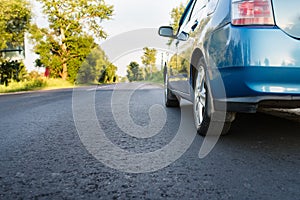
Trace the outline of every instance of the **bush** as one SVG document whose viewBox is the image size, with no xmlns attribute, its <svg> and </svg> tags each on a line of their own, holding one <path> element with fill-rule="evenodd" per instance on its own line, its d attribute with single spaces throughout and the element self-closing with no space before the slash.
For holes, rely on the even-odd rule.
<svg viewBox="0 0 300 200">
<path fill-rule="evenodd" d="M 35 80 L 20 82 L 10 82 L 8 87 L 7 87 L 3 85 L 0 86 L 0 93 L 15 92 L 20 91 L 24 91 L 36 89 L 44 87 L 46 84 L 46 82 L 42 79 L 33 79 Z"/>
<path fill-rule="evenodd" d="M 153 72 L 152 77 L 148 77 L 150 78 L 145 80 L 147 81 L 157 83 L 161 83 L 161 85 L 164 81 L 163 73 L 162 71 L 159 71 L 154 73 Z"/>
<path fill-rule="evenodd" d="M 15 81 L 10 82 L 8 87 L 4 86 L 5 85 L 0 85 L 0 93 L 8 93 L 13 92 L 26 91 L 43 89 L 47 89 L 64 88 L 69 88 L 74 86 L 70 83 L 61 79 L 49 79 L 38 77 L 39 78 L 35 78 L 29 81 L 17 82 L 13 82 Z"/>
</svg>

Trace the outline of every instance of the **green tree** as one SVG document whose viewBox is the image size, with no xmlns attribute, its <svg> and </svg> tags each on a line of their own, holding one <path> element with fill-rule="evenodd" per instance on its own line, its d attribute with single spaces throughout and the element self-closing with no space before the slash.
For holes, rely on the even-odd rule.
<svg viewBox="0 0 300 200">
<path fill-rule="evenodd" d="M 29 27 L 31 16 L 31 10 L 29 2 L 26 0 L 0 0 L 0 50 L 6 48 L 8 43 L 14 46 L 19 46 L 23 45 L 24 41 L 24 35 L 26 31 Z"/>
<path fill-rule="evenodd" d="M 78 83 L 93 83 L 97 82 L 105 69 L 105 67 L 110 65 L 110 63 L 104 51 L 98 46 L 97 47 L 93 49 L 91 53 L 87 56 L 85 60 L 82 64 L 79 70 L 77 79 Z"/>
<path fill-rule="evenodd" d="M 99 79 L 99 83 L 113 83 L 117 82 L 118 78 L 117 74 L 116 76 L 117 67 L 110 63 L 107 67 L 106 65 L 101 72 L 100 78 Z"/>
<path fill-rule="evenodd" d="M 11 80 L 18 81 L 24 80 L 27 74 L 27 72 L 23 63 L 18 61 L 4 61 L 0 66 L 0 83 L 2 84 L 4 83 L 7 87 Z"/>
<path fill-rule="evenodd" d="M 24 42 L 24 35 L 26 31 L 29 27 L 31 16 L 31 11 L 30 4 L 25 0 L 0 0 L 0 52 L 1 54 L 3 49 L 10 47 L 14 48 L 19 46 L 23 46 Z M 23 63 L 15 60 L 6 59 L 0 54 L 0 84 L 5 83 L 7 86 L 10 80 L 14 80 L 19 81 L 23 79 L 27 73 L 25 67 Z"/>
<path fill-rule="evenodd" d="M 63 79 L 75 80 L 80 66 L 84 60 L 95 46 L 93 37 L 104 38 L 107 36 L 103 29 L 100 25 L 103 20 L 107 20 L 111 18 L 113 11 L 113 7 L 105 3 L 104 0 L 51 0 L 53 1 L 45 0 L 37 0 L 43 4 L 43 12 L 47 15 L 49 23 L 49 28 L 40 28 L 36 26 L 32 26 L 31 32 L 32 34 L 32 38 L 36 43 L 35 52 L 40 55 L 40 58 L 44 65 L 51 68 L 51 71 L 54 76 L 59 76 Z"/>
<path fill-rule="evenodd" d="M 157 50 L 153 48 L 154 49 L 151 49 L 147 47 L 145 47 L 144 49 L 143 47 L 144 53 L 142 57 L 141 56 L 142 62 L 145 66 L 145 76 L 146 80 L 151 78 L 153 73 L 158 71 L 155 65 L 156 63 L 156 58 Z"/>
<path fill-rule="evenodd" d="M 173 27 L 174 31 L 174 35 L 178 31 L 179 25 L 180 20 L 183 13 L 184 13 L 185 7 L 183 3 L 182 3 L 177 7 L 173 8 L 170 14 L 171 18 L 170 26 Z M 174 40 L 175 39 L 170 39 L 168 43 L 168 45 L 171 45 Z"/>
<path fill-rule="evenodd" d="M 127 77 L 130 82 L 136 81 L 140 81 L 143 80 L 143 72 L 141 68 L 140 68 L 138 63 L 136 62 L 131 62 L 127 67 Z"/>
<path fill-rule="evenodd" d="M 183 14 L 185 9 L 185 5 L 182 3 L 177 7 L 173 8 L 171 12 L 171 21 L 170 25 L 172 26 L 175 31 L 177 31 L 179 27 L 179 23 L 182 15 Z"/>
</svg>

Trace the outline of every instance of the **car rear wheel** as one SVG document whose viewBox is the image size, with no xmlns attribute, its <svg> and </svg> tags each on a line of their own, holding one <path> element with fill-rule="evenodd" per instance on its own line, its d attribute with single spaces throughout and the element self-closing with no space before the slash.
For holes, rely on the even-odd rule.
<svg viewBox="0 0 300 200">
<path fill-rule="evenodd" d="M 203 67 L 200 67 L 200 70 L 196 72 L 195 78 L 194 96 L 193 109 L 194 117 L 194 121 L 197 131 L 200 135 L 206 135 L 210 122 L 210 118 L 208 114 L 207 103 L 208 103 L 207 94 L 207 87 L 205 81 L 205 75 Z"/>
<path fill-rule="evenodd" d="M 210 106 L 210 97 L 208 88 L 206 82 L 204 66 L 200 66 L 198 72 L 197 70 L 195 75 L 194 94 L 193 110 L 194 116 L 194 121 L 198 134 L 203 135 L 201 136 L 206 136 L 209 128 L 211 126 L 220 126 L 224 125 L 222 130 L 221 135 L 223 135 L 227 134 L 231 126 L 231 121 L 227 121 L 223 122 L 219 121 L 212 121 L 210 116 L 211 116 L 210 110 L 212 110 L 208 107 Z M 209 133 L 211 134 L 215 134 L 217 135 L 219 133 Z M 226 120 L 227 118 L 227 112 L 226 114 Z"/>
</svg>

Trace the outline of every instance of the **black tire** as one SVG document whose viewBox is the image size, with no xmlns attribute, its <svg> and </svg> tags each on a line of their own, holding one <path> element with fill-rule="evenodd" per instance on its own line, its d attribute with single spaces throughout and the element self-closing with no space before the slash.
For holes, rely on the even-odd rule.
<svg viewBox="0 0 300 200">
<path fill-rule="evenodd" d="M 218 127 L 223 126 L 222 130 L 221 135 L 224 135 L 228 133 L 230 129 L 231 125 L 231 121 L 219 122 L 221 121 L 212 121 L 210 116 L 211 116 L 210 110 L 211 110 L 210 105 L 212 101 L 210 99 L 210 92 L 207 86 L 206 79 L 205 69 L 204 64 L 200 64 L 199 69 L 199 71 L 196 70 L 195 74 L 194 85 L 194 98 L 193 105 L 194 121 L 197 131 L 197 133 L 201 135 L 202 136 L 206 136 L 208 132 L 208 130 L 210 126 L 214 127 Z M 216 135 L 219 134 L 217 130 Z M 214 133 L 209 133 L 212 134 Z"/>
<path fill-rule="evenodd" d="M 178 99 L 172 92 L 169 88 L 168 85 L 168 78 L 166 73 L 165 72 L 164 87 L 164 92 L 165 106 L 168 107 L 179 107 L 180 104 Z"/>
</svg>

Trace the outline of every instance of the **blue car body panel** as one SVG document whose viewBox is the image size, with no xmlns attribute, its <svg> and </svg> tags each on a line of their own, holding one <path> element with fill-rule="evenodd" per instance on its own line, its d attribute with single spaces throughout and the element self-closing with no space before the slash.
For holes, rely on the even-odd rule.
<svg viewBox="0 0 300 200">
<path fill-rule="evenodd" d="M 297 20 L 287 22 L 283 18 L 284 15 L 282 10 L 274 14 L 275 18 L 275 25 L 263 26 L 235 26 L 231 24 L 231 0 L 211 0 L 202 8 L 197 11 L 203 15 L 202 20 L 198 21 L 199 25 L 192 37 L 194 42 L 190 51 L 190 55 L 185 57 L 191 64 L 190 69 L 182 73 L 170 73 L 171 69 L 168 70 L 170 87 L 174 94 L 192 101 L 193 91 L 193 68 L 197 68 L 193 52 L 200 52 L 196 56 L 202 55 L 205 61 L 207 69 L 207 75 L 206 79 L 209 80 L 210 89 L 213 98 L 215 102 L 224 102 L 228 103 L 227 111 L 246 112 L 255 112 L 260 105 L 267 101 L 277 102 L 276 106 L 283 106 L 300 107 L 300 40 L 297 38 L 300 34 L 297 30 L 298 25 Z M 273 0 L 274 9 L 280 10 L 278 7 L 282 4 L 283 0 Z M 300 14 L 297 10 L 300 6 L 300 2 L 293 1 L 295 6 L 293 12 Z M 187 22 L 185 26 L 178 31 L 186 31 L 190 22 Z M 178 41 L 180 50 L 180 44 L 184 47 L 185 41 Z M 286 22 L 291 24 L 292 28 L 288 30 Z M 288 15 L 291 19 L 296 15 Z M 191 16 L 191 23 L 193 23 L 193 16 Z M 212 10 L 210 4 L 214 4 Z M 225 94 L 221 91 L 225 89 Z M 277 26 L 276 19 L 279 21 Z"/>
<path fill-rule="evenodd" d="M 210 42 L 207 45 L 207 63 L 209 70 L 218 70 L 225 86 L 227 98 L 251 96 L 264 95 L 293 95 L 300 96 L 300 41 L 289 36 L 277 27 L 267 27 L 263 28 L 247 27 L 236 27 L 228 25 L 211 34 Z M 218 92 L 213 90 L 214 98 L 218 98 Z M 212 86 L 212 89 L 217 88 L 217 86 Z M 213 78 L 210 82 L 214 83 Z M 223 40 L 219 38 L 224 38 Z"/>
</svg>

